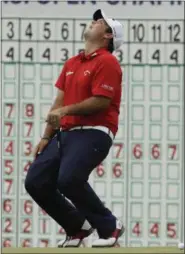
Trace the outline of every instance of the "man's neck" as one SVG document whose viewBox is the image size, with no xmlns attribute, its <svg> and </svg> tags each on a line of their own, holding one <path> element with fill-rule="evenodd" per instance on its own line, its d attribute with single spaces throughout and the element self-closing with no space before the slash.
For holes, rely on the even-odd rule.
<svg viewBox="0 0 185 254">
<path fill-rule="evenodd" d="M 92 53 L 101 48 L 105 48 L 102 46 L 94 43 L 88 42 L 86 40 L 85 45 L 85 55 L 88 55 Z"/>
</svg>

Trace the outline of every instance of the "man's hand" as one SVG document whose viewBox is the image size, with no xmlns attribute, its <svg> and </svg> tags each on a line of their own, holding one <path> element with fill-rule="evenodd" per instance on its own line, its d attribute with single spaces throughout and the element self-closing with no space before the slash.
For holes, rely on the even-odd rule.
<svg viewBox="0 0 185 254">
<path fill-rule="evenodd" d="M 46 122 L 50 124 L 54 129 L 59 129 L 60 127 L 60 122 L 61 118 L 67 114 L 67 107 L 63 107 L 61 108 L 55 109 L 50 112 L 47 117 Z"/>
<path fill-rule="evenodd" d="M 45 139 L 41 139 L 40 141 L 35 148 L 33 152 L 34 159 L 35 158 L 36 158 L 38 154 L 40 154 L 43 150 L 48 144 L 49 140 Z"/>
</svg>

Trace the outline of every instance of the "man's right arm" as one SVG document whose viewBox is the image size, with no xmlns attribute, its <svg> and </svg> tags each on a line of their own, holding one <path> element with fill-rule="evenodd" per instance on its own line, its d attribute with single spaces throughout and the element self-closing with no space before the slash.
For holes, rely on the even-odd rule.
<svg viewBox="0 0 185 254">
<path fill-rule="evenodd" d="M 49 112 L 50 112 L 55 109 L 61 108 L 63 105 L 64 92 L 62 90 L 58 89 L 57 95 L 52 106 L 51 107 Z M 55 135 L 56 131 L 51 125 L 47 123 L 43 136 L 43 138 L 49 139 L 53 137 Z"/>
<path fill-rule="evenodd" d="M 48 113 L 55 109 L 57 109 L 63 106 L 64 93 L 65 89 L 65 82 L 67 67 L 67 61 L 64 65 L 62 70 L 56 82 L 55 86 L 58 90 L 56 98 L 53 104 Z M 51 125 L 47 123 L 43 136 L 44 137 L 49 139 L 53 137 L 55 135 L 56 131 Z"/>
</svg>

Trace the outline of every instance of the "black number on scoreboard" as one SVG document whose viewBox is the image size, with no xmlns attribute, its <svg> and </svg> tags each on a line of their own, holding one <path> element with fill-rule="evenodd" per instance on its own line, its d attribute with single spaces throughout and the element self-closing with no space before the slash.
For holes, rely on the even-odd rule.
<svg viewBox="0 0 185 254">
<path fill-rule="evenodd" d="M 117 50 L 117 53 L 116 54 L 119 62 L 121 63 L 123 60 L 123 51 L 121 50 Z"/>
<path fill-rule="evenodd" d="M 15 35 L 14 30 L 14 23 L 11 21 L 7 23 L 7 28 L 8 26 L 9 30 L 7 34 L 7 36 L 9 39 L 13 39 L 14 35 Z"/>
<path fill-rule="evenodd" d="M 81 28 L 82 27 L 81 40 L 83 40 L 84 33 L 87 26 L 87 24 L 85 23 L 80 23 Z"/>
<path fill-rule="evenodd" d="M 25 35 L 30 39 L 31 39 L 33 35 L 32 30 L 32 25 L 33 24 L 29 23 L 25 31 Z"/>
<path fill-rule="evenodd" d="M 44 25 L 44 32 L 43 36 L 46 40 L 50 39 L 51 35 L 50 24 L 49 22 L 45 22 Z"/>
<path fill-rule="evenodd" d="M 153 37 L 152 41 L 155 42 L 161 42 L 161 25 L 153 25 L 152 28 L 153 33 Z"/>
<path fill-rule="evenodd" d="M 152 58 L 152 59 L 157 61 L 157 63 L 160 63 L 161 59 L 160 58 L 160 53 L 161 53 L 159 49 L 158 49 L 153 53 Z"/>
<path fill-rule="evenodd" d="M 25 56 L 27 59 L 28 57 L 30 61 L 33 61 L 33 48 L 29 48 L 25 54 Z"/>
<path fill-rule="evenodd" d="M 63 40 L 67 40 L 69 36 L 69 32 L 68 23 L 63 23 L 61 27 L 61 36 Z"/>
<path fill-rule="evenodd" d="M 69 56 L 69 52 L 68 49 L 64 48 L 62 48 L 61 51 L 62 52 L 62 56 L 61 61 L 65 61 L 68 60 Z"/>
<path fill-rule="evenodd" d="M 48 59 L 46 60 L 50 61 L 50 54 L 51 56 L 50 48 L 46 48 L 42 55 L 42 57 Z"/>
<path fill-rule="evenodd" d="M 137 41 L 142 42 L 144 40 L 145 34 L 145 29 L 143 24 L 139 24 L 137 25 L 133 25 L 132 27 L 133 31 L 133 35 L 134 41 L 135 41 L 139 40 Z"/>
<path fill-rule="evenodd" d="M 141 62 L 142 64 L 142 50 L 140 49 L 138 50 L 137 51 L 134 56 L 134 59 L 138 60 L 140 64 Z"/>
<path fill-rule="evenodd" d="M 178 52 L 179 54 L 178 50 L 175 50 L 171 53 L 170 58 L 171 60 L 175 61 L 176 65 L 178 63 L 179 57 L 179 56 Z"/>
<path fill-rule="evenodd" d="M 169 38 L 170 42 L 180 42 L 180 38 L 179 38 L 181 30 L 181 28 L 179 24 L 173 24 L 175 25 L 171 25 L 168 27 L 169 33 Z"/>
<path fill-rule="evenodd" d="M 12 47 L 10 47 L 6 54 L 6 57 L 12 59 L 10 60 L 14 61 L 14 48 Z"/>
</svg>

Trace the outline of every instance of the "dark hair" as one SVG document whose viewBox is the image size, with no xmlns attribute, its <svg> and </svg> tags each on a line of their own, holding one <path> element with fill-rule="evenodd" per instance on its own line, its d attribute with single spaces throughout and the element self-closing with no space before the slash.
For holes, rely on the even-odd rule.
<svg viewBox="0 0 185 254">
<path fill-rule="evenodd" d="M 110 39 L 108 46 L 108 50 L 111 54 L 114 50 L 113 39 L 114 38 Z M 106 30 L 107 33 L 112 33 L 112 31 L 111 27 L 108 27 Z"/>
</svg>

